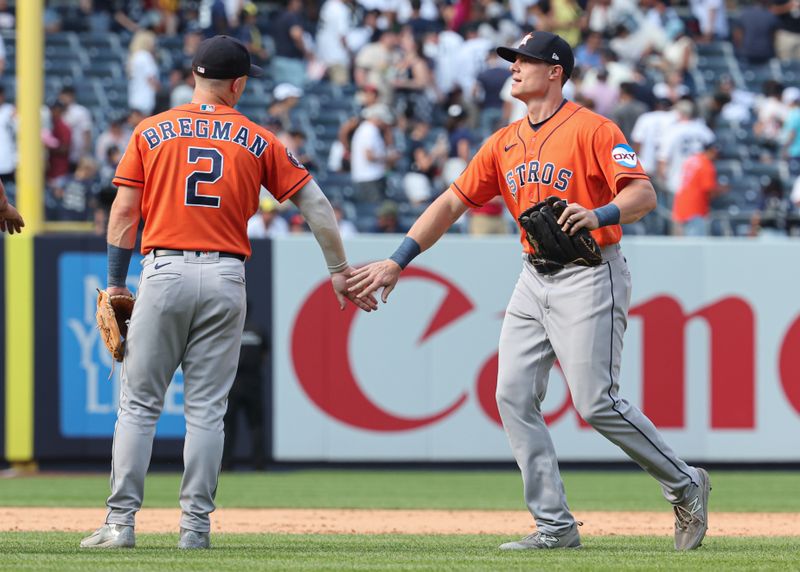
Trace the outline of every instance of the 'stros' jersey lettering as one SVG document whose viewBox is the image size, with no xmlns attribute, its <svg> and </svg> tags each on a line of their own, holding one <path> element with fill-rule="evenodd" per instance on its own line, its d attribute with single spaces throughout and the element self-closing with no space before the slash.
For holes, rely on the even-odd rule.
<svg viewBox="0 0 800 572">
<path fill-rule="evenodd" d="M 552 186 L 555 190 L 563 192 L 568 189 L 570 180 L 574 173 L 570 170 L 566 168 L 559 168 L 554 164 L 549 162 L 542 165 L 536 159 L 528 162 L 523 162 L 506 172 L 506 180 L 508 191 L 512 196 L 516 197 L 518 190 L 528 184 L 539 184 L 545 186 Z"/>
<path fill-rule="evenodd" d="M 553 195 L 590 209 L 609 204 L 616 194 L 633 180 L 648 178 L 633 148 L 629 146 L 618 127 L 607 119 L 571 102 L 566 102 L 554 115 L 535 131 L 525 118 L 501 129 L 489 138 L 451 188 L 466 205 L 476 209 L 500 194 L 514 218 L 532 205 Z M 620 240 L 622 232 L 620 225 L 611 225 L 591 232 L 601 246 L 613 244 Z M 530 246 L 520 228 L 520 240 L 525 250 L 530 252 Z"/>
<path fill-rule="evenodd" d="M 287 200 L 311 179 L 310 174 L 272 133 L 251 121 L 230 107 L 189 104 L 146 119 L 137 127 L 121 160 L 114 179 L 114 185 L 141 188 L 141 209 L 145 224 L 142 240 L 143 255 L 157 247 L 188 250 L 219 251 L 250 255 L 250 246 L 246 231 L 247 221 L 257 210 L 262 185 L 280 202 Z"/>
</svg>

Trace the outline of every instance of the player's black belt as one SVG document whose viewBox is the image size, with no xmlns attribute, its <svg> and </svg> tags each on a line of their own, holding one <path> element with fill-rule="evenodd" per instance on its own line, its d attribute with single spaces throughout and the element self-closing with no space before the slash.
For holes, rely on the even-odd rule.
<svg viewBox="0 0 800 572">
<path fill-rule="evenodd" d="M 152 250 L 154 257 L 171 256 L 183 256 L 185 252 L 194 252 L 199 255 L 203 253 L 202 251 L 188 251 L 157 248 Z M 218 254 L 220 258 L 234 258 L 242 261 L 246 261 L 246 255 L 223 252 L 219 252 Z"/>
</svg>

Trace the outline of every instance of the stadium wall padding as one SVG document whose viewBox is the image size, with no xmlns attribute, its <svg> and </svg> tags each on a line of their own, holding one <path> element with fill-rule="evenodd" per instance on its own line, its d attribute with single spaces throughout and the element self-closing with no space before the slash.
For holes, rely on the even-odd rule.
<svg viewBox="0 0 800 572">
<path fill-rule="evenodd" d="M 37 304 L 35 321 L 36 353 L 35 396 L 35 455 L 37 460 L 59 462 L 106 461 L 110 456 L 121 367 L 118 363 L 111 375 L 111 360 L 99 338 L 95 323 L 96 289 L 106 287 L 106 241 L 95 236 L 50 236 L 37 237 L 35 247 L 35 285 Z M 168 391 L 163 414 L 158 424 L 153 454 L 154 462 L 180 463 L 185 426 L 182 410 L 182 375 L 178 372 Z M 267 240 L 254 245 L 254 256 L 247 264 L 248 294 L 252 299 L 256 313 L 268 330 L 271 311 L 270 248 Z M 136 254 L 131 264 L 128 285 L 134 292 L 138 283 L 141 256 Z"/>
</svg>

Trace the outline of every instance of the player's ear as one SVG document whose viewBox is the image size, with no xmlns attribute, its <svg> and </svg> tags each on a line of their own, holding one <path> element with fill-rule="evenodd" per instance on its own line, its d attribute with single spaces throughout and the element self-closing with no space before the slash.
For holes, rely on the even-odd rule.
<svg viewBox="0 0 800 572">
<path fill-rule="evenodd" d="M 231 91 L 238 93 L 243 93 L 247 78 L 246 76 L 235 78 L 231 85 Z"/>
</svg>

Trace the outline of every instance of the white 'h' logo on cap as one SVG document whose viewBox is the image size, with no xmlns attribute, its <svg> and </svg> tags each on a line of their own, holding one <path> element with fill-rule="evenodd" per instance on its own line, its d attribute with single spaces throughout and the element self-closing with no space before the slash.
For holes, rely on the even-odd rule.
<svg viewBox="0 0 800 572">
<path fill-rule="evenodd" d="M 528 41 L 532 39 L 533 37 L 533 33 L 528 33 L 520 42 L 518 46 L 518 48 L 522 48 L 521 47 L 526 45 Z"/>
</svg>

